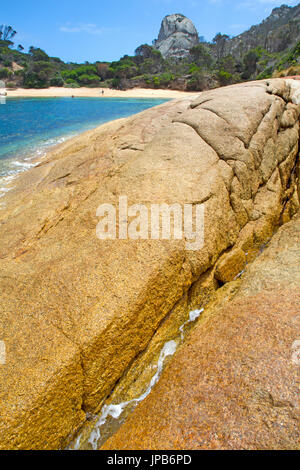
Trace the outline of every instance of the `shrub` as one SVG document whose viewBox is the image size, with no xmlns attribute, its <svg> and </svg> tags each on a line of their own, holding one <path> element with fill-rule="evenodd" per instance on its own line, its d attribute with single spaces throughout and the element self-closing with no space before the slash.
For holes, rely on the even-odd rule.
<svg viewBox="0 0 300 470">
<path fill-rule="evenodd" d="M 0 79 L 6 78 L 10 78 L 13 74 L 13 72 L 7 68 L 1 68 L 0 71 Z"/>
<path fill-rule="evenodd" d="M 68 85 L 77 85 L 79 86 L 77 82 L 75 82 L 77 81 L 71 78 L 69 78 L 65 80 L 65 83 Z"/>
<path fill-rule="evenodd" d="M 32 45 L 29 50 L 29 53 L 33 60 L 34 61 L 49 61 L 50 59 L 46 52 L 39 48 L 34 48 Z"/>
<path fill-rule="evenodd" d="M 78 78 L 79 83 L 87 85 L 96 84 L 100 83 L 99 82 L 99 77 L 98 75 L 94 75 L 82 74 L 84 75 L 80 75 Z"/>
<path fill-rule="evenodd" d="M 165 72 L 159 76 L 159 84 L 165 86 L 166 86 L 175 79 L 175 77 L 172 73 L 168 72 Z"/>
<path fill-rule="evenodd" d="M 155 88 L 159 88 L 160 84 L 160 80 L 158 76 L 154 76 L 153 78 L 152 76 L 152 83 Z"/>
<path fill-rule="evenodd" d="M 80 85 L 78 83 L 74 82 L 70 83 L 67 83 L 63 86 L 66 88 L 80 88 Z"/>
<path fill-rule="evenodd" d="M 25 74 L 24 79 L 24 84 L 25 88 L 47 88 L 48 86 L 48 78 L 47 74 L 41 73 L 31 72 L 29 72 Z"/>
<path fill-rule="evenodd" d="M 121 80 L 120 78 L 113 78 L 112 82 L 111 83 L 111 87 L 114 89 L 118 89 L 120 88 Z"/>
<path fill-rule="evenodd" d="M 97 70 L 96 66 L 90 65 L 83 65 L 76 68 L 76 72 L 77 76 L 84 75 L 95 75 L 97 74 Z"/>
<path fill-rule="evenodd" d="M 211 67 L 213 63 L 213 59 L 211 54 L 207 47 L 202 44 L 193 47 L 190 51 L 190 55 L 193 61 L 197 65 L 201 67 L 207 68 Z"/>
<path fill-rule="evenodd" d="M 233 74 L 228 72 L 223 69 L 222 69 L 217 72 L 217 78 L 221 85 L 227 85 L 232 83 L 233 79 Z"/>
<path fill-rule="evenodd" d="M 187 84 L 187 89 L 191 91 L 202 91 L 206 86 L 206 79 L 204 74 L 201 68 L 197 67 L 199 68 L 193 70 L 191 77 Z"/>
<path fill-rule="evenodd" d="M 63 79 L 59 76 L 57 76 L 52 78 L 51 78 L 50 82 L 50 86 L 57 87 L 63 87 L 64 83 Z"/>
<path fill-rule="evenodd" d="M 265 69 L 265 70 L 260 73 L 257 77 L 258 80 L 263 79 L 271 78 L 273 73 L 273 68 L 272 66 Z"/>
<path fill-rule="evenodd" d="M 76 80 L 78 77 L 78 75 L 76 71 L 74 70 L 65 70 L 61 72 L 61 76 L 67 81 L 67 80 L 71 80 L 76 81 Z"/>
</svg>

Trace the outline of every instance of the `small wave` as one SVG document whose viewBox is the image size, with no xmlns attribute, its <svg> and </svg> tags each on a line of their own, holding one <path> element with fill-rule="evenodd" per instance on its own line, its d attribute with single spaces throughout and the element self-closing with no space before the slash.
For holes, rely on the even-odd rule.
<svg viewBox="0 0 300 470">
<path fill-rule="evenodd" d="M 13 164 L 13 165 L 25 168 L 30 168 L 34 166 L 36 165 L 33 163 L 28 163 L 24 161 L 25 162 L 19 161 L 15 161 L 11 163 Z"/>
<path fill-rule="evenodd" d="M 17 157 L 0 160 L 0 184 L 3 186 L 0 186 L 0 198 L 2 197 L 14 187 L 9 185 L 19 174 L 32 168 L 36 166 L 42 159 L 46 157 L 49 150 L 56 145 L 62 144 L 67 140 L 71 138 L 76 134 L 64 136 L 57 138 L 51 138 L 47 140 L 42 144 L 35 148 L 34 147 L 29 150 L 27 149 L 24 155 L 18 155 Z"/>
</svg>

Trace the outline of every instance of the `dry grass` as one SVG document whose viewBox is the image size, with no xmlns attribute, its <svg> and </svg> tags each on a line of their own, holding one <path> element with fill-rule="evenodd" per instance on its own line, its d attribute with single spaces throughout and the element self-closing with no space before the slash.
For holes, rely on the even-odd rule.
<svg viewBox="0 0 300 470">
<path fill-rule="evenodd" d="M 290 76 L 300 75 L 300 65 L 296 65 L 298 66 L 292 66 L 285 70 L 280 71 L 276 70 L 273 74 L 273 78 L 280 78 Z"/>
</svg>

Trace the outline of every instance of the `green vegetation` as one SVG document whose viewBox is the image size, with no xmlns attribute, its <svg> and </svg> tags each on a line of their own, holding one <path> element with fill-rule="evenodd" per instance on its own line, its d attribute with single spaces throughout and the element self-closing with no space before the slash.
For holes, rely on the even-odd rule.
<svg viewBox="0 0 300 470">
<path fill-rule="evenodd" d="M 136 86 L 152 88 L 168 88 L 197 91 L 209 88 L 237 83 L 245 80 L 262 79 L 286 74 L 286 70 L 297 72 L 297 67 L 300 61 L 300 42 L 290 50 L 271 54 L 261 47 L 249 50 L 239 59 L 227 53 L 229 36 L 219 33 L 215 37 L 212 43 L 202 41 L 190 50 L 189 55 L 184 59 L 179 60 L 171 59 L 164 59 L 159 51 L 148 45 L 144 44 L 137 48 L 134 56 L 125 55 L 118 61 L 77 64 L 64 62 L 58 58 L 50 56 L 40 48 L 30 47 L 27 54 L 21 44 L 15 46 L 12 40 L 18 33 L 10 26 L 0 26 L 0 78 L 12 87 L 17 86 L 28 88 L 66 87 L 75 88 L 82 86 L 91 87 L 109 87 L 121 89 L 132 88 Z"/>
<path fill-rule="evenodd" d="M 279 73 L 280 72 L 290 67 L 299 65 L 300 49 L 300 42 L 298 42 L 294 47 L 287 52 L 283 54 L 282 55 L 280 59 L 277 63 L 276 65 L 276 69 Z"/>
</svg>

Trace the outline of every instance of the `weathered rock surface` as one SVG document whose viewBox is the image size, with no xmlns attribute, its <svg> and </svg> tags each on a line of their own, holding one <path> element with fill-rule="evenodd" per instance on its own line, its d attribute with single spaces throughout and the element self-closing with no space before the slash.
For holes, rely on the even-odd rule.
<svg viewBox="0 0 300 470">
<path fill-rule="evenodd" d="M 1 291 L 0 340 L 6 342 L 7 362 L 0 366 L 0 448 L 23 449 L 48 449 L 63 448 L 86 419 L 86 414 L 98 409 L 128 367 L 147 346 L 164 319 L 185 296 L 191 296 L 197 284 L 197 297 L 209 299 L 211 289 L 206 286 L 208 272 L 213 278 L 217 260 L 232 249 L 250 253 L 266 242 L 280 223 L 288 220 L 299 210 L 299 170 L 297 166 L 299 131 L 299 107 L 291 102 L 293 97 L 289 83 L 282 80 L 250 83 L 203 93 L 195 101 L 183 100 L 165 104 L 130 118 L 107 124 L 60 146 L 40 165 L 19 178 L 14 189 L 0 200 L 7 205 L 0 206 L 0 287 Z M 200 251 L 186 251 L 185 241 L 126 240 L 100 241 L 96 236 L 96 210 L 101 203 L 118 204 L 119 195 L 127 195 L 129 204 L 142 203 L 148 207 L 152 203 L 205 203 L 205 245 Z"/>
<path fill-rule="evenodd" d="M 187 56 L 191 48 L 199 43 L 199 38 L 198 33 L 192 21 L 181 14 L 173 14 L 165 17 L 162 22 L 158 38 L 154 43 L 154 47 L 159 50 L 164 58 L 172 57 L 180 59 Z"/>
<path fill-rule="evenodd" d="M 157 386 L 120 429 L 105 445 L 105 449 L 300 449 L 300 406 L 299 397 L 300 375 L 300 216 L 295 220 L 282 227 L 263 254 L 252 264 L 243 280 L 229 284 L 218 292 L 218 299 L 207 309 L 206 314 L 199 322 L 167 368 Z"/>
<path fill-rule="evenodd" d="M 226 46 L 225 54 L 234 56 L 240 58 L 248 51 L 257 47 L 261 47 L 272 53 L 275 52 L 281 52 L 295 45 L 300 40 L 300 4 L 294 7 L 290 7 L 286 5 L 281 6 L 273 9 L 271 15 L 258 25 L 253 26 L 247 31 L 229 40 Z"/>
<path fill-rule="evenodd" d="M 282 6 L 274 8 L 269 16 L 259 24 L 253 26 L 248 30 L 226 41 L 226 45 L 222 54 L 223 56 L 232 55 L 237 59 L 242 60 L 243 56 L 250 50 L 261 47 L 271 53 L 275 53 L 285 51 L 294 46 L 300 39 L 300 5 L 293 7 L 282 5 Z M 197 30 L 191 20 L 180 14 L 173 14 L 167 16 L 163 19 L 159 35 L 157 40 L 153 42 L 155 48 L 159 50 L 165 58 L 175 57 L 179 59 L 188 56 L 190 48 L 199 44 L 199 38 Z"/>
</svg>

